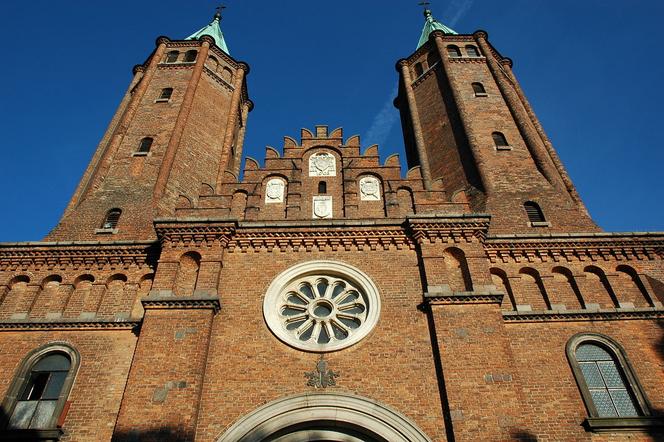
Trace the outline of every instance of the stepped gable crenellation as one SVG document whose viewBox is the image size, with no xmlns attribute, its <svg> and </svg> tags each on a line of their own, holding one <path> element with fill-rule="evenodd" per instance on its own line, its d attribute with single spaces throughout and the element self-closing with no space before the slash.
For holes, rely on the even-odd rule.
<svg viewBox="0 0 664 442">
<path fill-rule="evenodd" d="M 227 173 L 219 192 L 215 192 L 211 183 L 202 183 L 200 196 L 190 205 L 184 204 L 176 209 L 176 217 L 231 217 L 244 220 L 312 219 L 313 199 L 323 196 L 330 199 L 334 218 L 401 218 L 418 213 L 469 213 L 469 208 L 465 197 L 455 192 L 453 202 L 444 190 L 442 179 L 435 180 L 430 190 L 425 190 L 419 166 L 411 167 L 403 178 L 399 155 L 391 154 L 381 163 L 377 144 L 369 145 L 362 153 L 359 135 L 354 135 L 344 140 L 342 127 L 329 132 L 327 126 L 319 125 L 313 131 L 305 128 L 301 129 L 299 142 L 285 135 L 282 153 L 270 145 L 265 147 L 264 166 L 254 158 L 246 157 L 242 180 L 238 180 L 232 173 Z M 313 155 L 330 155 L 330 169 L 320 172 L 312 169 Z M 269 185 L 281 187 L 267 195 Z M 280 180 L 280 184 L 269 181 Z"/>
</svg>

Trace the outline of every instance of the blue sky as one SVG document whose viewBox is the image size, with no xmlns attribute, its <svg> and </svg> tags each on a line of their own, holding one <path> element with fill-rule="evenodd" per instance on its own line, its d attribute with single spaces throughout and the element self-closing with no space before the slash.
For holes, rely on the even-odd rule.
<svg viewBox="0 0 664 442">
<path fill-rule="evenodd" d="M 431 0 L 434 16 L 463 34 L 483 28 L 498 51 L 514 60 L 515 73 L 595 220 L 607 231 L 664 230 L 664 138 L 662 134 L 664 62 L 661 51 L 664 2 L 653 0 L 505 0 Z M 56 224 L 129 83 L 132 65 L 142 63 L 152 50 L 157 36 L 182 39 L 208 22 L 217 3 L 210 1 L 154 0 L 101 2 L 74 0 L 56 2 L 5 0 L 0 6 L 0 37 L 6 42 L 0 79 L 4 89 L 0 101 L 0 147 L 2 154 L 0 241 L 39 240 Z M 343 125 L 346 136 L 360 133 L 364 147 L 378 142 L 382 159 L 404 149 L 397 111 L 391 105 L 397 82 L 396 61 L 413 53 L 424 21 L 417 0 L 249 1 L 228 0 L 222 24 L 231 55 L 250 64 L 249 93 L 256 106 L 249 118 L 245 154 L 263 161 L 264 145 L 281 148 L 283 135 L 298 136 L 300 127 L 328 124 L 331 129 Z"/>
</svg>

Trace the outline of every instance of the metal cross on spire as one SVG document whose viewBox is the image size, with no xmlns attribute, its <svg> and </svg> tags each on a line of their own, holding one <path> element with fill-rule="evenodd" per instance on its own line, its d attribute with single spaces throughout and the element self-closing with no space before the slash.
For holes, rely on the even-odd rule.
<svg viewBox="0 0 664 442">
<path fill-rule="evenodd" d="M 228 8 L 223 4 L 221 4 L 215 8 L 216 12 L 215 14 L 215 18 L 221 19 L 223 9 Z"/>
<path fill-rule="evenodd" d="M 425 10 L 429 8 L 428 7 L 430 4 L 430 2 L 425 0 L 420 2 L 419 1 L 418 5 L 422 6 Z"/>
</svg>

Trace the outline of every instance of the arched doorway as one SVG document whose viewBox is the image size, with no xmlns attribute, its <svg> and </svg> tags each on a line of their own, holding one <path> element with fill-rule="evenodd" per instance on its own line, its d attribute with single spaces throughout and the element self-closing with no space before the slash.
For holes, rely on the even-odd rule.
<svg viewBox="0 0 664 442">
<path fill-rule="evenodd" d="M 315 393 L 295 396 L 276 400 L 261 407 L 232 425 L 216 442 L 405 442 L 430 442 L 429 438 L 413 423 L 403 415 L 382 404 L 363 397 L 336 393 Z"/>
</svg>

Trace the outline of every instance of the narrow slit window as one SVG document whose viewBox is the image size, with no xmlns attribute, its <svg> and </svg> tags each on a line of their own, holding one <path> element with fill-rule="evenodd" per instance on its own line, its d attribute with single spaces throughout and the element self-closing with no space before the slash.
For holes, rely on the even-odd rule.
<svg viewBox="0 0 664 442">
<path fill-rule="evenodd" d="M 141 140 L 137 152 L 142 153 L 148 153 L 150 150 L 153 143 L 153 138 L 149 137 L 146 137 Z"/>
<path fill-rule="evenodd" d="M 414 68 L 415 70 L 416 78 L 420 76 L 424 73 L 424 68 L 421 62 L 417 62 L 419 63 L 416 63 Z"/>
<path fill-rule="evenodd" d="M 171 51 L 167 53 L 166 59 L 166 63 L 176 63 L 178 59 L 179 53 L 178 51 Z"/>
<path fill-rule="evenodd" d="M 493 132 L 492 136 L 495 146 L 500 148 L 501 147 L 508 147 L 509 145 L 504 134 L 500 132 Z"/>
<path fill-rule="evenodd" d="M 487 94 L 485 89 L 482 83 L 477 82 L 473 82 L 475 83 L 472 83 L 472 86 L 475 96 L 486 96 Z"/>
<path fill-rule="evenodd" d="M 472 45 L 468 45 L 465 47 L 468 58 L 469 57 L 480 57 L 480 54 L 478 48 Z"/>
<path fill-rule="evenodd" d="M 191 51 L 187 51 L 185 54 L 184 62 L 190 63 L 195 61 L 197 57 L 197 51 L 193 50 L 189 50 Z"/>
<path fill-rule="evenodd" d="M 161 90 L 161 92 L 158 101 L 169 101 L 172 96 L 173 90 L 173 88 L 165 88 Z"/>
<path fill-rule="evenodd" d="M 439 52 L 437 50 L 433 50 L 428 54 L 427 59 L 428 68 L 430 69 L 434 67 L 440 60 Z"/>
<path fill-rule="evenodd" d="M 448 54 L 450 57 L 457 58 L 462 56 L 461 51 L 459 47 L 455 45 L 448 45 L 447 48 Z"/>
<path fill-rule="evenodd" d="M 114 208 L 109 211 L 106 216 L 102 225 L 102 229 L 116 229 L 122 212 L 121 209 Z"/>
<path fill-rule="evenodd" d="M 326 194 L 327 192 L 327 183 L 324 181 L 320 181 L 318 184 L 318 194 Z"/>
<path fill-rule="evenodd" d="M 532 223 L 540 223 L 546 221 L 543 213 L 541 209 L 537 203 L 530 201 L 523 204 L 529 221 Z"/>
</svg>

